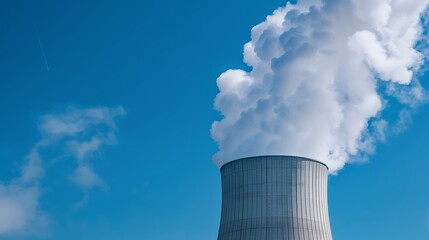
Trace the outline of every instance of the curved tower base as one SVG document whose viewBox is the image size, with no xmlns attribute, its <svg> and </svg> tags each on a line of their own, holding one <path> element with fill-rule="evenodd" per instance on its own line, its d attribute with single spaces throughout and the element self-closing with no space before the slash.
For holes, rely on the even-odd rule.
<svg viewBox="0 0 429 240">
<path fill-rule="evenodd" d="M 218 240 L 332 240 L 329 220 L 327 198 L 327 179 L 328 167 L 322 163 L 306 158 L 286 156 L 262 156 L 240 159 L 226 164 L 221 168 L 222 182 L 222 208 L 221 221 Z"/>
</svg>

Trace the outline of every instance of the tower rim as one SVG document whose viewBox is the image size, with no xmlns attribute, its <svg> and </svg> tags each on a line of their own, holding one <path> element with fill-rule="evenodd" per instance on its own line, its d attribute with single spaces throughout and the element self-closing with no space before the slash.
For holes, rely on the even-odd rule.
<svg viewBox="0 0 429 240">
<path fill-rule="evenodd" d="M 277 158 L 285 158 L 283 157 L 290 158 L 296 158 L 301 159 L 307 161 L 314 162 L 322 165 L 326 167 L 329 172 L 329 167 L 324 163 L 322 162 L 311 158 L 294 155 L 258 155 L 256 156 L 251 156 L 235 159 L 226 163 L 220 167 L 220 171 L 222 172 L 222 169 L 226 166 L 233 163 L 238 161 L 242 161 L 251 159 L 256 158 L 270 157 Z"/>
</svg>

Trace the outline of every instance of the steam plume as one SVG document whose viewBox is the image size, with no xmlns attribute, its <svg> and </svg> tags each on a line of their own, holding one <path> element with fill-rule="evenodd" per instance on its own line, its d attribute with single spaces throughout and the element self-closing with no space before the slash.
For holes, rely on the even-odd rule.
<svg viewBox="0 0 429 240">
<path fill-rule="evenodd" d="M 251 67 L 250 71 L 232 69 L 225 72 L 216 80 L 220 91 L 215 100 L 215 108 L 223 115 L 223 119 L 214 122 L 211 129 L 212 136 L 219 144 L 219 151 L 213 159 L 219 167 L 232 160 L 242 157 L 267 154 L 296 155 L 313 158 L 325 162 L 333 173 L 342 168 L 351 158 L 373 152 L 376 140 L 384 140 L 386 130 L 396 128 L 382 118 L 381 112 L 386 106 L 389 99 L 396 99 L 402 106 L 401 115 L 408 115 L 408 110 L 424 100 L 426 94 L 416 79 L 427 54 L 418 50 L 418 43 L 423 41 L 422 20 L 429 0 L 303 0 L 295 4 L 287 3 L 285 7 L 279 8 L 263 22 L 252 29 L 251 41 L 244 45 L 244 62 Z"/>
</svg>

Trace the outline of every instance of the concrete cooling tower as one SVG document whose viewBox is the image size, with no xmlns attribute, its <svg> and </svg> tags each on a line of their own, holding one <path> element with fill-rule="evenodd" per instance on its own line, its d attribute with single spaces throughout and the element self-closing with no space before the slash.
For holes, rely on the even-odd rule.
<svg viewBox="0 0 429 240">
<path fill-rule="evenodd" d="M 320 162 L 306 158 L 289 156 L 259 156 L 236 160 L 226 164 L 221 168 L 222 184 L 222 205 L 221 220 L 218 240 L 332 240 L 328 211 L 327 196 L 327 179 L 328 167 Z"/>
</svg>

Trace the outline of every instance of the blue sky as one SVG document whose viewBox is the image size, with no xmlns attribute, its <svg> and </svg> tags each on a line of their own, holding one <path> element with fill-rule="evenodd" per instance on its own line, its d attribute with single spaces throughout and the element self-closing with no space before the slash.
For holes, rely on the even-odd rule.
<svg viewBox="0 0 429 240">
<path fill-rule="evenodd" d="M 123 108 L 124 113 L 115 120 L 115 127 L 105 123 L 89 124 L 81 135 L 69 135 L 40 150 L 46 175 L 38 181 L 40 188 L 39 209 L 48 219 L 42 230 L 32 229 L 31 234 L 20 232 L 0 235 L 0 239 L 96 239 L 199 240 L 216 238 L 219 223 L 221 198 L 220 175 L 211 158 L 218 148 L 210 136 L 210 124 L 221 116 L 213 109 L 213 100 L 217 93 L 216 78 L 229 68 L 247 68 L 242 61 L 243 44 L 249 40 L 251 28 L 260 22 L 277 7 L 284 5 L 284 1 L 198 1 L 194 0 L 176 1 L 62 1 L 21 0 L 0 2 L 0 104 L 2 111 L 0 122 L 0 180 L 4 185 L 19 177 L 27 155 L 48 135 L 39 129 L 44 122 L 43 116 L 63 116 L 71 108 L 80 110 L 106 107 L 112 109 Z M 423 106 L 413 115 L 413 120 L 406 131 L 397 136 L 389 137 L 386 143 L 378 145 L 376 153 L 371 156 L 368 163 L 350 164 L 329 180 L 329 201 L 332 231 L 335 239 L 428 239 L 429 235 L 429 165 L 428 138 L 429 106 Z M 70 141 L 103 136 L 111 131 L 115 136 L 114 143 L 104 142 L 85 161 L 104 183 L 85 188 L 70 179 L 82 162 L 67 147 Z M 428 86 L 426 75 L 421 78 L 422 86 Z M 44 62 L 45 55 L 49 70 Z"/>
</svg>

